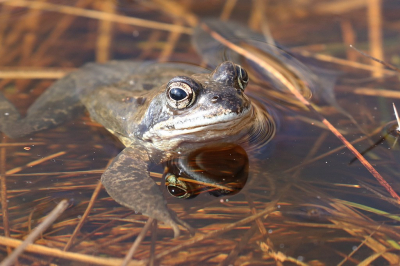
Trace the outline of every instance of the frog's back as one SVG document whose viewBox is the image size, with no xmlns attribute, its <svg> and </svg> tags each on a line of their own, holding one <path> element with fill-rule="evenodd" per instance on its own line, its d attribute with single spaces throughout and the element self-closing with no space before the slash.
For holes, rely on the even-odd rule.
<svg viewBox="0 0 400 266">
<path fill-rule="evenodd" d="M 91 84 L 82 91 L 81 100 L 89 112 L 93 120 L 101 124 L 111 132 L 122 140 L 126 144 L 125 138 L 129 138 L 132 133 L 135 129 L 134 126 L 139 124 L 154 97 L 163 92 L 167 83 L 175 76 L 207 72 L 202 68 L 185 64 L 169 63 L 149 63 L 127 62 L 112 62 L 105 64 L 91 64 L 84 67 L 94 69 L 93 73 L 107 72 L 108 77 L 110 78 L 110 73 L 120 77 L 118 80 L 113 79 L 114 82 L 99 83 L 94 86 Z M 97 78 L 93 76 L 91 78 Z"/>
</svg>

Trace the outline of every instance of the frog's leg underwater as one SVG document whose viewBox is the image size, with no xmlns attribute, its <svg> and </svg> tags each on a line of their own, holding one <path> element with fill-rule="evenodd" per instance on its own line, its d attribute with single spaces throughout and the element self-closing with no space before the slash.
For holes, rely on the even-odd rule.
<svg viewBox="0 0 400 266">
<path fill-rule="evenodd" d="M 191 234 L 195 231 L 185 222 L 178 218 L 174 212 L 170 211 L 167 207 L 161 192 L 156 184 L 150 177 L 148 170 L 149 157 L 146 151 L 139 145 L 132 145 L 124 149 L 113 161 L 106 171 L 102 175 L 101 180 L 110 196 L 116 201 L 122 205 L 148 216 L 164 222 L 171 226 L 174 232 L 174 236 L 178 237 L 180 233 L 179 224 L 188 229 Z"/>
<path fill-rule="evenodd" d="M 73 118 L 84 111 L 84 107 L 80 102 L 79 98 L 73 90 L 74 86 L 74 79 L 72 74 L 71 74 L 53 84 L 45 93 L 41 95 L 33 105 L 28 109 L 26 117 L 22 118 L 19 112 L 12 103 L 10 103 L 0 92 L 0 131 L 12 138 L 17 138 L 25 136 L 35 132 L 55 127 L 64 122 Z"/>
</svg>

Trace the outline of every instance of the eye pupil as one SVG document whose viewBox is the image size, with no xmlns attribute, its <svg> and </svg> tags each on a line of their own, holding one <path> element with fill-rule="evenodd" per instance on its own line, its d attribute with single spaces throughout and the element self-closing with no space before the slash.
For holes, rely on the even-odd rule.
<svg viewBox="0 0 400 266">
<path fill-rule="evenodd" d="M 187 95 L 186 91 L 180 88 L 174 87 L 176 88 L 172 88 L 169 92 L 170 96 L 173 100 L 178 101 L 185 99 L 188 95 Z"/>
<path fill-rule="evenodd" d="M 167 188 L 170 194 L 176 197 L 184 197 L 186 195 L 186 191 L 183 189 L 179 188 L 175 186 L 167 186 Z"/>
</svg>

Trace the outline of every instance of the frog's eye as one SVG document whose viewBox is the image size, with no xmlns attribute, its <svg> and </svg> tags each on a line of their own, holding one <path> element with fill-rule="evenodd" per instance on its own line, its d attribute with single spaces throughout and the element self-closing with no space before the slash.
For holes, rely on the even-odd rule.
<svg viewBox="0 0 400 266">
<path fill-rule="evenodd" d="M 192 190 L 190 186 L 189 186 L 187 182 L 184 182 L 178 179 L 175 175 L 171 174 L 167 174 L 165 181 L 166 181 L 166 186 L 168 191 L 173 197 L 186 199 L 195 197 L 196 195 L 191 192 Z"/>
<path fill-rule="evenodd" d="M 194 101 L 196 96 L 195 89 L 200 86 L 193 80 L 187 77 L 177 77 L 172 79 L 167 86 L 166 92 L 167 100 L 168 104 L 172 107 L 178 109 L 183 109 L 189 107 Z"/>
<path fill-rule="evenodd" d="M 247 85 L 249 78 L 246 70 L 240 66 L 238 65 L 236 65 L 237 79 L 239 85 L 242 90 L 244 90 Z"/>
</svg>

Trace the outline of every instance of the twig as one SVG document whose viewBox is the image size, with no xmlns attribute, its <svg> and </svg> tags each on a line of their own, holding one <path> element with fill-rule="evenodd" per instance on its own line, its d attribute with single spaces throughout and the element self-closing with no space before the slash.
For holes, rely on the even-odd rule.
<svg viewBox="0 0 400 266">
<path fill-rule="evenodd" d="M 175 48 L 176 44 L 181 36 L 181 33 L 177 32 L 171 32 L 169 35 L 167 40 L 161 53 L 159 57 L 159 61 L 162 62 L 167 62 L 172 53 Z M 177 25 L 181 25 L 183 24 L 179 21 L 175 24 Z"/>
<path fill-rule="evenodd" d="M 67 251 L 71 246 L 76 236 L 80 231 L 80 229 L 81 229 L 93 206 L 102 187 L 102 185 L 101 181 L 99 181 L 94 191 L 87 207 L 82 217 L 76 227 L 73 233 L 69 239 L 65 247 L 64 246 L 64 251 Z"/>
<path fill-rule="evenodd" d="M 75 16 L 66 15 L 59 19 L 52 29 L 47 38 L 40 43 L 40 45 L 31 58 L 32 62 L 40 62 L 39 65 L 42 65 L 42 61 L 40 59 L 44 58 L 50 47 L 56 44 L 56 42 L 60 40 L 60 38 L 68 28 L 73 23 L 76 18 Z M 75 2 L 74 6 L 79 8 L 83 8 L 90 4 L 93 0 L 80 0 Z"/>
<path fill-rule="evenodd" d="M 397 125 L 396 130 L 399 131 L 400 131 L 400 119 L 395 105 L 393 102 L 393 107 L 397 123 Z"/>
<path fill-rule="evenodd" d="M 251 227 L 241 238 L 240 242 L 233 248 L 229 254 L 224 260 L 220 262 L 218 266 L 223 266 L 232 265 L 232 261 L 233 263 L 241 251 L 245 248 L 248 243 L 253 235 L 254 235 L 258 228 L 258 226 L 255 222 Z"/>
<path fill-rule="evenodd" d="M 338 64 L 360 69 L 371 71 L 378 71 L 379 69 L 378 67 L 361 63 L 350 61 L 346 59 L 337 58 L 329 55 L 321 54 L 315 54 L 308 51 L 304 50 L 297 51 L 297 47 L 296 49 L 292 49 L 292 50 L 296 50 L 296 52 L 303 56 L 307 57 L 311 57 L 319 60 Z M 382 72 L 389 76 L 393 76 L 396 72 L 395 72 L 391 70 L 383 69 Z"/>
<path fill-rule="evenodd" d="M 399 99 L 400 97 L 400 92 L 398 91 L 382 89 L 364 88 L 356 88 L 356 89 L 352 91 L 352 93 L 357 94 L 365 95 L 370 96 L 379 96 L 383 97 Z"/>
<path fill-rule="evenodd" d="M 35 160 L 29 163 L 24 166 L 18 167 L 11 169 L 6 172 L 6 175 L 9 175 L 14 174 L 21 171 L 26 168 L 35 166 L 44 162 L 66 154 L 65 150 L 60 152 L 56 153 L 42 158 L 37 160 Z"/>
<path fill-rule="evenodd" d="M 92 256 L 70 252 L 66 252 L 55 248 L 51 248 L 40 245 L 31 244 L 26 247 L 25 251 L 43 255 L 50 256 L 76 261 L 83 262 L 84 265 L 91 264 L 106 265 L 110 265 L 114 266 L 122 263 L 122 259 L 114 258 L 104 258 Z M 2 236 L 0 236 L 0 245 L 13 247 L 17 247 L 23 242 L 20 240 L 14 239 Z M 132 266 L 143 266 L 145 265 L 142 261 L 132 260 L 129 265 Z"/>
<path fill-rule="evenodd" d="M 227 21 L 229 18 L 232 12 L 232 11 L 236 4 L 237 0 L 227 0 L 224 5 L 223 9 L 220 15 L 220 19 L 223 21 Z"/>
<path fill-rule="evenodd" d="M 371 238 L 371 236 L 377 231 L 373 231 L 370 235 L 363 240 L 357 247 L 358 248 L 353 249 L 350 253 L 351 254 L 349 254 L 336 266 L 341 266 L 350 258 L 366 243 L 367 239 Z M 376 229 L 378 230 L 380 226 Z"/>
<path fill-rule="evenodd" d="M 19 142 L 17 143 L 0 143 L 0 147 L 10 147 L 27 146 L 33 146 L 46 145 L 46 143 L 44 142 L 28 142 L 24 143 Z"/>
<path fill-rule="evenodd" d="M 379 58 L 383 58 L 383 53 L 382 30 L 382 0 L 367 0 L 368 25 L 369 37 L 370 48 L 370 52 L 373 57 Z M 378 63 L 374 62 L 373 63 L 377 68 L 378 66 L 378 71 L 372 73 L 374 77 L 383 77 L 382 69 L 382 65 Z"/>
<path fill-rule="evenodd" d="M 158 227 L 157 224 L 157 220 L 154 220 L 152 226 L 151 243 L 149 259 L 149 261 L 148 265 L 150 266 L 154 266 L 155 264 L 155 251 L 157 236 L 157 231 Z"/>
<path fill-rule="evenodd" d="M 4 234 L 6 237 L 10 237 L 9 225 L 8 208 L 7 194 L 6 173 L 6 148 L 4 147 L 0 147 L 0 179 L 1 201 L 1 206 L 2 218 L 4 230 Z M 4 134 L 0 134 L 0 137 L 3 137 L 2 142 L 2 144 L 6 144 L 7 138 Z M 8 246 L 6 251 L 10 254 L 11 250 Z"/>
<path fill-rule="evenodd" d="M 198 25 L 198 19 L 196 15 L 190 10 L 185 7 L 185 5 L 179 3 L 179 2 L 167 0 L 153 0 L 153 1 L 155 5 L 153 6 L 158 8 L 164 12 L 169 16 L 172 16 L 176 18 L 181 18 L 185 20 L 190 26 L 195 27 Z M 147 3 L 144 0 L 142 4 Z"/>
<path fill-rule="evenodd" d="M 137 249 L 144 238 L 146 234 L 153 222 L 153 218 L 149 218 L 146 223 L 137 237 L 126 255 L 122 264 L 120 265 L 123 266 L 127 266 L 129 262 L 132 258 Z"/>
<path fill-rule="evenodd" d="M 28 245 L 33 243 L 37 237 L 51 225 L 64 211 L 68 206 L 69 205 L 67 200 L 62 200 L 46 217 L 41 224 L 39 224 L 15 250 L 0 263 L 0 266 L 7 266 L 12 264 L 25 249 Z"/>
<path fill-rule="evenodd" d="M 267 236 L 267 231 L 265 227 L 261 218 L 258 218 L 255 220 L 259 230 L 262 236 L 265 237 Z M 254 216 L 257 212 L 257 211 L 255 207 L 254 203 L 251 197 L 247 194 L 246 193 L 246 198 L 248 202 L 249 206 L 251 210 L 251 212 Z"/>
<path fill-rule="evenodd" d="M 340 22 L 341 30 L 342 31 L 343 41 L 346 46 L 356 42 L 356 35 L 350 19 L 348 19 L 342 18 Z M 346 49 L 346 56 L 348 60 L 353 61 L 357 61 L 358 56 L 354 51 Z"/>
<path fill-rule="evenodd" d="M 29 69 L 25 68 L 25 69 L 20 67 L 18 68 L 12 68 L 8 67 L 6 68 L 2 67 L 1 69 L 0 67 L 0 79 L 59 79 L 63 77 L 74 69 L 67 69 L 61 68 L 63 69 L 51 68 L 35 68 Z"/>
<path fill-rule="evenodd" d="M 383 61 L 372 56 L 358 49 L 352 45 L 349 46 L 356 51 L 364 56 L 381 64 L 395 71 L 400 72 L 400 69 L 399 69 L 396 67 Z"/>
<path fill-rule="evenodd" d="M 98 27 L 98 32 L 96 44 L 96 62 L 102 62 L 100 63 L 107 62 L 110 58 L 110 49 L 112 41 L 112 36 L 113 22 L 106 20 L 100 20 Z M 115 1 L 105 0 L 98 3 L 100 11 L 102 11 L 111 14 L 115 14 Z"/>
</svg>

